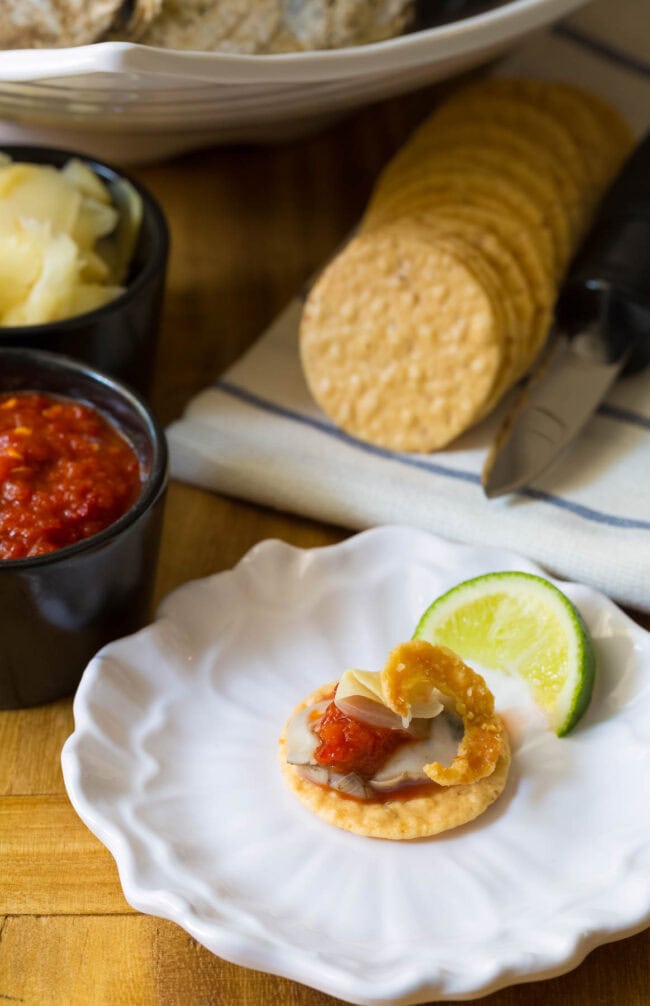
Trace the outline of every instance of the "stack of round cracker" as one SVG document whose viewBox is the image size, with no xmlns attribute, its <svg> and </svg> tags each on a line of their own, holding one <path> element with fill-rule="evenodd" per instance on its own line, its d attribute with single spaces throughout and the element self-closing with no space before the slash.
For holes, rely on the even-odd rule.
<svg viewBox="0 0 650 1006">
<path fill-rule="evenodd" d="M 301 323 L 300 346 L 304 373 L 314 398 L 338 426 L 357 438 L 393 450 L 427 452 L 444 447 L 487 414 L 528 369 L 546 340 L 559 287 L 572 257 L 596 213 L 597 205 L 633 146 L 632 133 L 616 111 L 594 95 L 566 85 L 539 81 L 490 79 L 458 93 L 423 124 L 380 176 L 359 232 L 323 273 L 308 296 Z"/>
</svg>

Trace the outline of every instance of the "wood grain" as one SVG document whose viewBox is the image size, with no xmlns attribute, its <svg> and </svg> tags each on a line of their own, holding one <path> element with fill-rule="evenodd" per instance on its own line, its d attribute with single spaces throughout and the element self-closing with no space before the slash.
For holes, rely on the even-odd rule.
<svg viewBox="0 0 650 1006">
<path fill-rule="evenodd" d="M 140 1004 L 164 1006 L 301 1006 L 306 992 L 311 1006 L 327 1006 L 338 1001 L 283 979 L 238 968 L 216 958 L 175 925 L 162 920 L 141 916 L 124 917 L 105 915 L 100 917 L 8 918 L 0 931 L 0 1003 L 47 1004 L 51 1006 L 89 1006 L 100 1003 L 112 1006 L 134 1006 Z M 65 985 L 59 980 L 62 974 L 68 979 Z"/>
<path fill-rule="evenodd" d="M 29 1006 L 137 1006 L 335 1006 L 342 1001 L 282 978 L 236 967 L 212 955 L 178 927 L 168 921 L 137 915 L 126 916 L 105 914 L 100 916 L 19 916 L 0 920 L 0 1003 L 23 1003 Z M 595 950 L 579 968 L 560 978 L 508 988 L 481 999 L 480 1006 L 647 1006 L 647 963 L 650 950 L 650 934 L 646 933 Z"/>
<path fill-rule="evenodd" d="M 128 912 L 132 911 L 122 895 L 114 860 L 80 820 L 65 795 L 36 795 L 1 798 L 0 803 L 0 914 L 78 914 Z"/>
<path fill-rule="evenodd" d="M 65 793 L 59 758 L 62 745 L 72 731 L 73 721 L 70 701 L 60 701 L 49 705 L 26 710 L 0 713 L 0 795 L 25 794 L 61 794 Z"/>
<path fill-rule="evenodd" d="M 177 416 L 187 400 L 238 356 L 352 227 L 382 164 L 432 104 L 432 92 L 423 92 L 361 112 L 321 135 L 279 147 L 235 147 L 201 152 L 136 172 L 166 206 L 172 232 L 172 258 L 153 400 L 163 423 Z M 123 897 L 113 859 L 75 815 L 64 792 L 59 759 L 61 747 L 74 725 L 70 700 L 41 708 L 0 714 L 0 1002 L 44 1006 L 331 1006 L 337 1000 L 293 982 L 240 968 L 214 957 L 173 923 L 135 914 Z M 342 540 L 346 531 L 174 483 L 169 491 L 156 589 L 157 600 L 185 581 L 228 568 L 262 538 L 276 537 L 307 548 Z M 481 1001 L 490 1006 L 647 1006 L 649 935 L 645 933 L 597 950 L 571 974 L 550 981 L 507 989 Z"/>
</svg>

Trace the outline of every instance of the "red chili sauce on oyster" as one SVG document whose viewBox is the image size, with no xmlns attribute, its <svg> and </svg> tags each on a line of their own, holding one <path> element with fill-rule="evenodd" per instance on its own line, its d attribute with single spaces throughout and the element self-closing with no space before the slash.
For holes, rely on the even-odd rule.
<svg viewBox="0 0 650 1006">
<path fill-rule="evenodd" d="M 142 482 L 139 460 L 130 444 L 95 408 L 82 402 L 36 392 L 0 393 L 0 559 L 18 559 L 43 555 L 92 536 L 112 524 L 130 508 L 140 494 Z"/>
<path fill-rule="evenodd" d="M 314 726 L 314 731 L 321 741 L 314 753 L 315 761 L 320 765 L 332 768 L 341 773 L 354 772 L 365 778 L 371 778 L 393 752 L 404 743 L 414 739 L 407 732 L 395 729 L 373 726 L 348 716 L 332 700 L 326 709 L 319 723 Z"/>
<path fill-rule="evenodd" d="M 392 800 L 409 800 L 429 795 L 441 787 L 424 772 L 424 765 L 441 759 L 446 765 L 455 757 L 463 731 L 461 719 L 450 711 L 439 710 L 431 717 L 414 718 L 407 729 L 400 726 L 391 727 L 372 721 L 377 715 L 366 718 L 344 709 L 336 700 L 338 685 L 311 705 L 297 711 L 289 720 L 286 733 L 286 757 L 288 764 L 296 766 L 297 773 L 315 785 L 335 790 L 341 799 L 366 800 L 382 803 Z"/>
</svg>

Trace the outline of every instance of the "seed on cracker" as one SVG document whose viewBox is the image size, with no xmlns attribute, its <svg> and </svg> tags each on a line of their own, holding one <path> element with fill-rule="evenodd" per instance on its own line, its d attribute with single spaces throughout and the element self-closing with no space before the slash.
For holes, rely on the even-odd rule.
<svg viewBox="0 0 650 1006">
<path fill-rule="evenodd" d="M 393 228 L 355 238 L 325 271 L 307 299 L 301 326 L 301 358 L 310 390 L 325 412 L 348 433 L 389 449 L 427 452 L 445 446 L 470 424 L 489 400 L 500 374 L 504 348 L 504 327 L 499 308 L 477 276 L 452 253 L 450 246 L 416 227 Z"/>
</svg>

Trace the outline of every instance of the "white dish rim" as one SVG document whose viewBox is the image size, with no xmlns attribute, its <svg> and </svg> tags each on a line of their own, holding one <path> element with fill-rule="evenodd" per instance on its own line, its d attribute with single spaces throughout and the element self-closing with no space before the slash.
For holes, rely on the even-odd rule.
<svg viewBox="0 0 650 1006">
<path fill-rule="evenodd" d="M 403 66 L 406 57 L 409 65 L 430 62 L 432 55 L 441 60 L 506 42 L 571 12 L 587 0 L 510 0 L 495 8 L 443 25 L 405 34 L 391 39 L 358 47 L 297 53 L 262 55 L 169 50 L 125 42 L 103 42 L 72 48 L 3 51 L 0 82 L 25 82 L 51 77 L 61 78 L 99 72 L 112 73 L 175 76 L 190 80 L 248 84 L 313 82 L 390 72 Z"/>
</svg>

